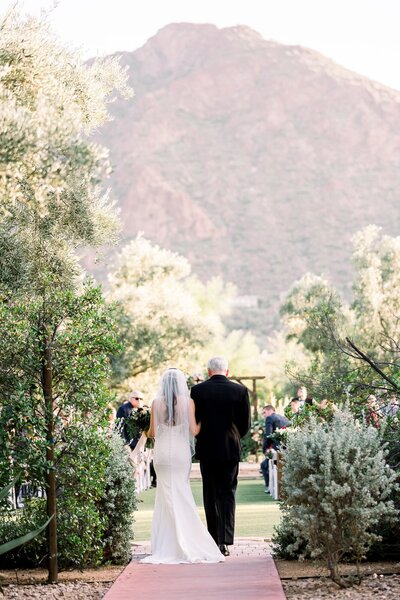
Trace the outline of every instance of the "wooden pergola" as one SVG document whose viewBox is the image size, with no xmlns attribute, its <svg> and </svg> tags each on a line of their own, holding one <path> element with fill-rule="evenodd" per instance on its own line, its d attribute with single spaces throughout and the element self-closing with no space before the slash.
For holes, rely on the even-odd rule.
<svg viewBox="0 0 400 600">
<path fill-rule="evenodd" d="M 249 391 L 251 402 L 253 409 L 253 414 L 255 420 L 258 416 L 258 406 L 257 385 L 257 381 L 260 380 L 265 379 L 265 376 L 230 376 L 229 379 L 236 381 L 240 383 L 246 387 Z M 252 383 L 250 388 L 244 381 L 251 381 Z"/>
</svg>

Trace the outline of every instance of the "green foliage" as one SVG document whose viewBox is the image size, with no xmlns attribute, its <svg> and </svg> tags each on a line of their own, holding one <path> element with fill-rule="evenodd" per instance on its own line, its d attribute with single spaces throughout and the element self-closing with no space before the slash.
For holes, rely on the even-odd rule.
<svg viewBox="0 0 400 600">
<path fill-rule="evenodd" d="M 338 568 L 339 562 L 345 556 L 358 562 L 365 556 L 372 543 L 379 537 L 373 530 L 379 523 L 398 514 L 389 496 L 397 486 L 395 473 L 385 461 L 386 453 L 382 446 L 378 431 L 355 420 L 351 414 L 337 412 L 330 425 L 313 421 L 287 436 L 282 479 L 284 494 L 282 503 L 283 521 L 287 523 L 279 532 L 274 541 L 278 552 L 295 555 L 302 549 L 305 554 L 325 560 L 333 580 L 340 585 L 345 585 Z M 294 542 L 282 550 L 282 544 L 287 542 L 292 535 Z"/>
<path fill-rule="evenodd" d="M 328 423 L 332 421 L 336 408 L 332 401 L 326 401 L 326 406 L 321 406 L 317 403 L 311 404 L 305 404 L 297 413 L 293 413 L 290 403 L 284 410 L 284 414 L 291 422 L 292 427 L 298 428 L 308 424 L 312 420 L 319 423 Z"/>
<path fill-rule="evenodd" d="M 357 340 L 362 342 L 363 348 L 377 357 L 386 355 L 391 351 L 397 351 L 396 340 L 400 339 L 400 297 L 398 292 L 400 285 L 400 237 L 393 237 L 382 234 L 381 228 L 371 225 L 359 232 L 354 238 L 354 246 L 353 261 L 356 271 L 356 275 L 353 287 L 354 297 L 352 308 L 356 316 L 358 333 Z M 383 337 L 386 342 L 382 348 Z"/>
<path fill-rule="evenodd" d="M 133 533 L 133 512 L 136 506 L 134 481 L 130 464 L 122 442 L 118 435 L 105 433 L 83 425 L 68 428 L 65 433 L 65 448 L 57 455 L 58 536 L 59 565 L 63 568 L 81 568 L 98 566 L 102 563 L 110 561 L 116 564 L 124 564 L 129 560 Z M 25 499 L 25 508 L 4 516 L 0 522 L 0 543 L 11 535 L 24 535 L 46 519 L 46 500 L 39 498 Z M 47 544 L 45 532 L 39 532 L 35 539 L 21 549 L 10 552 L 2 559 L 2 565 L 7 568 L 26 566 L 34 566 L 44 561 L 47 555 Z"/>
<path fill-rule="evenodd" d="M 241 446 L 242 450 L 241 455 L 241 460 L 246 461 L 250 455 L 256 456 L 262 452 L 264 434 L 265 424 L 265 419 L 261 418 L 252 421 L 251 426 L 249 430 L 246 434 L 241 440 Z"/>
<path fill-rule="evenodd" d="M 8 348 L 0 347 L 0 393 L 7 401 L 2 408 L 0 416 L 0 477 L 2 481 L 16 467 L 31 484 L 45 488 L 49 468 L 55 468 L 58 500 L 58 536 L 60 565 L 65 566 L 97 564 L 103 560 L 103 540 L 107 519 L 97 509 L 104 492 L 107 447 L 96 432 L 107 423 L 107 407 L 112 398 L 107 386 L 107 378 L 110 372 L 109 355 L 116 347 L 116 334 L 113 322 L 113 308 L 105 303 L 100 290 L 87 282 L 78 296 L 69 291 L 52 291 L 52 301 L 44 307 L 40 301 L 19 295 L 0 306 L 7 328 Z M 40 352 L 43 332 L 36 325 L 45 319 L 52 332 L 53 368 L 53 392 L 56 399 L 54 443 L 55 447 L 55 462 L 52 466 L 46 458 L 47 434 L 41 383 L 42 361 Z M 31 501 L 21 515 L 15 517 L 21 535 L 44 522 L 46 511 L 45 501 Z M 46 557 L 45 536 L 41 535 L 14 560 L 31 564 Z M 12 563 L 13 554 L 6 558 Z"/>
<path fill-rule="evenodd" d="M 101 188 L 101 179 L 111 171 L 106 151 L 90 141 L 88 135 L 109 118 L 107 106 L 115 91 L 129 94 L 126 84 L 127 77 L 114 58 L 85 63 L 78 54 L 63 47 L 52 35 L 45 20 L 21 17 L 12 9 L 0 23 L 0 284 L 0 332 L 1 336 L 0 363 L 0 480 L 17 466 L 29 482 L 46 488 L 50 506 L 55 505 L 54 472 L 57 486 L 60 513 L 58 521 L 60 558 L 68 564 L 96 563 L 102 558 L 102 532 L 107 522 L 96 507 L 104 478 L 104 457 L 97 455 L 90 441 L 92 435 L 106 423 L 106 408 L 112 398 L 106 384 L 109 373 L 109 356 L 117 349 L 113 307 L 105 304 L 101 291 L 89 283 L 83 285 L 77 251 L 83 245 L 97 246 L 115 239 L 117 223 L 113 204 Z M 24 528 L 24 519 L 39 522 L 44 503 L 38 501 L 16 518 Z M 76 479 L 72 493 L 62 470 L 73 464 L 76 470 L 68 474 L 70 482 L 79 474 L 87 479 L 87 493 Z M 50 581 L 57 580 L 57 552 L 54 545 L 49 559 Z M 55 542 L 56 514 L 49 527 L 49 541 Z M 85 424 L 89 438 L 76 437 L 80 422 Z M 94 464 L 86 464 L 89 456 Z M 65 465 L 62 457 L 69 457 Z"/>
<path fill-rule="evenodd" d="M 42 458 L 46 442 L 43 406 L 43 395 L 41 387 L 43 332 L 36 325 L 46 319 L 47 328 L 52 332 L 54 391 L 57 401 L 57 410 L 55 423 L 57 442 L 61 447 L 65 444 L 64 431 L 72 424 L 84 420 L 96 426 L 106 423 L 106 409 L 111 397 L 106 381 L 110 372 L 109 355 L 116 350 L 116 332 L 113 320 L 113 307 L 106 304 L 99 289 L 88 282 L 78 296 L 69 291 L 53 291 L 51 304 L 44 306 L 40 301 L 24 296 L 18 296 L 0 304 L 0 314 L 7 344 L 0 347 L 0 396 L 8 400 L 3 405 L 0 417 L 0 460 L 7 464 L 9 460 L 23 470 L 29 464 L 31 478 L 42 481 L 43 474 L 47 467 Z"/>
<path fill-rule="evenodd" d="M 97 431 L 93 426 L 84 423 L 69 427 L 64 430 L 64 451 L 59 451 L 56 461 L 57 467 L 58 524 L 59 544 L 59 557 L 61 568 L 96 566 L 102 562 L 103 554 L 103 541 L 108 517 L 98 508 L 105 494 L 106 472 L 107 462 L 109 455 L 109 444 L 104 434 Z"/>
<path fill-rule="evenodd" d="M 111 216 L 106 200 L 99 187 L 99 179 L 109 168 L 105 152 L 82 136 L 82 132 L 91 133 L 108 118 L 107 105 L 116 89 L 125 95 L 131 93 L 126 86 L 126 73 L 120 69 L 116 58 L 93 61 L 89 66 L 82 60 L 78 52 L 67 50 L 53 37 L 45 20 L 22 17 L 12 9 L 0 22 L 1 37 L 0 48 L 0 167 L 3 174 L 0 185 L 0 206 L 2 216 L 30 227 L 29 222 L 33 220 L 40 230 L 40 237 L 47 237 L 48 233 L 60 235 L 60 245 L 66 239 L 93 243 L 98 240 L 97 234 Z"/>
<path fill-rule="evenodd" d="M 190 266 L 187 260 L 181 256 L 152 244 L 143 237 L 139 236 L 122 250 L 118 257 L 116 270 L 110 276 L 110 298 L 121 306 L 118 318 L 122 352 L 113 358 L 114 382 L 117 384 L 127 378 L 136 376 L 147 371 L 154 373 L 167 364 L 184 364 L 189 356 L 193 357 L 197 348 L 202 347 L 211 336 L 216 322 L 215 314 L 209 313 L 207 303 L 200 303 L 190 291 L 187 284 L 190 271 Z M 196 297 L 199 298 L 201 284 L 196 285 Z"/>
<path fill-rule="evenodd" d="M 141 433 L 148 430 L 150 426 L 150 420 L 151 416 L 150 409 L 146 408 L 138 408 L 137 410 L 133 411 L 131 415 L 120 420 L 124 423 L 116 423 L 118 430 L 123 426 L 130 440 L 140 437 Z"/>
<path fill-rule="evenodd" d="M 124 443 L 118 434 L 112 434 L 109 439 L 110 452 L 108 458 L 106 469 L 106 487 L 101 506 L 101 513 L 107 517 L 107 523 L 104 535 L 104 560 L 108 560 L 115 564 L 125 564 L 130 560 L 133 537 L 133 512 L 136 508 L 135 486 L 132 469 Z"/>
<path fill-rule="evenodd" d="M 274 558 L 275 557 L 282 560 L 296 560 L 300 557 L 303 559 L 311 559 L 310 552 L 308 549 L 306 540 L 300 539 L 296 532 L 297 532 L 297 524 L 290 518 L 290 514 L 285 512 L 284 517 L 280 520 L 279 524 L 275 526 L 272 538 Z"/>
<path fill-rule="evenodd" d="M 46 519 L 46 512 L 44 503 L 42 499 L 34 499 L 25 501 L 25 508 L 13 512 L 9 511 L 1 513 L 0 526 L 0 543 L 5 543 L 8 539 L 23 537 L 29 532 L 37 529 Z M 31 566 L 37 566 L 44 560 L 45 555 L 42 551 L 45 540 L 45 532 L 40 532 L 34 539 L 27 544 L 14 548 L 6 554 L 1 557 L 1 564 L 2 568 L 7 568 Z"/>
<path fill-rule="evenodd" d="M 306 384 L 318 398 L 348 398 L 356 406 L 364 406 L 369 393 L 399 392 L 400 388 L 399 352 L 400 326 L 399 276 L 400 254 L 400 239 L 382 235 L 378 227 L 370 226 L 355 235 L 353 260 L 356 270 L 353 288 L 354 298 L 350 307 L 341 300 L 338 294 L 327 282 L 309 274 L 295 284 L 282 308 L 281 312 L 287 336 L 311 355 L 310 365 L 291 365 L 290 371 L 294 379 Z"/>
<path fill-rule="evenodd" d="M 10 536 L 10 540 L 1 544 L 0 545 L 0 555 L 6 554 L 23 545 L 29 542 L 39 535 L 47 526 L 51 517 L 44 524 L 32 531 L 24 535 L 20 536 L 16 538 Z M 0 500 L 6 500 L 10 491 L 16 483 L 17 479 L 15 478 L 13 481 L 2 489 L 0 489 Z M 9 519 L 9 515 L 8 515 L 6 510 L 3 510 L 0 514 L 0 522 Z M 13 532 L 12 536 L 15 536 L 15 532 Z"/>
</svg>

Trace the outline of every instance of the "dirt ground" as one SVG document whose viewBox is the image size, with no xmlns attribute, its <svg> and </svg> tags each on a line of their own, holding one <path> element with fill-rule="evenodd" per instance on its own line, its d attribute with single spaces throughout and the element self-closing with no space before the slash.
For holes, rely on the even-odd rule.
<svg viewBox="0 0 400 600">
<path fill-rule="evenodd" d="M 104 583 L 113 582 L 124 568 L 123 566 L 108 566 L 97 569 L 74 570 L 62 571 L 59 574 L 59 583 L 87 582 L 85 583 L 99 582 Z M 43 569 L 16 569 L 14 570 L 0 570 L 0 586 L 12 584 L 16 585 L 21 584 L 25 584 L 46 583 L 47 579 L 47 570 Z"/>
<path fill-rule="evenodd" d="M 286 561 L 276 560 L 276 565 L 288 600 L 400 600 L 400 563 L 390 562 L 363 563 L 360 568 L 363 578 L 361 585 L 356 584 L 349 588 L 340 588 L 328 578 L 328 571 L 324 566 L 309 562 Z M 346 564 L 341 566 L 341 573 L 347 577 L 356 576 L 356 567 L 350 564 Z"/>
<path fill-rule="evenodd" d="M 328 577 L 329 573 L 324 565 L 315 563 L 311 561 L 294 561 L 274 560 L 281 579 L 320 577 Z M 369 563 L 367 562 L 360 565 L 360 570 L 362 574 L 366 576 L 375 574 L 400 574 L 400 562 L 377 562 Z M 345 574 L 356 574 L 356 569 L 355 565 L 349 564 L 343 564 L 340 571 Z"/>
</svg>

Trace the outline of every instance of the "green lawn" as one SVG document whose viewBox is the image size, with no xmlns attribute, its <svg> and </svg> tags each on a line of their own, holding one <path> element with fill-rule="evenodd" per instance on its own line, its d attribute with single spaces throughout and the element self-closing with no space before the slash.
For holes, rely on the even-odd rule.
<svg viewBox="0 0 400 600">
<path fill-rule="evenodd" d="M 236 496 L 237 502 L 235 534 L 240 537 L 254 536 L 271 537 L 274 525 L 279 522 L 280 514 L 278 503 L 265 494 L 263 480 L 259 479 L 240 479 Z M 135 541 L 149 540 L 152 515 L 154 503 L 155 489 L 153 488 L 139 495 L 138 510 L 135 514 Z M 191 485 L 193 493 L 201 518 L 205 521 L 202 503 L 202 481 L 193 481 Z"/>
</svg>

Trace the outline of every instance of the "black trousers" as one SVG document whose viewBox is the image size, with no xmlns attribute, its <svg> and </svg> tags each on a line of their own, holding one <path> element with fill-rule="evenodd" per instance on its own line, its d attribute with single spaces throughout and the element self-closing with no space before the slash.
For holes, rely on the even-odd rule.
<svg viewBox="0 0 400 600">
<path fill-rule="evenodd" d="M 200 466 L 203 483 L 203 498 L 208 531 L 218 545 L 224 544 L 232 546 L 234 539 L 235 513 L 235 495 L 237 484 L 239 465 L 237 461 L 212 461 L 200 460 Z"/>
</svg>

